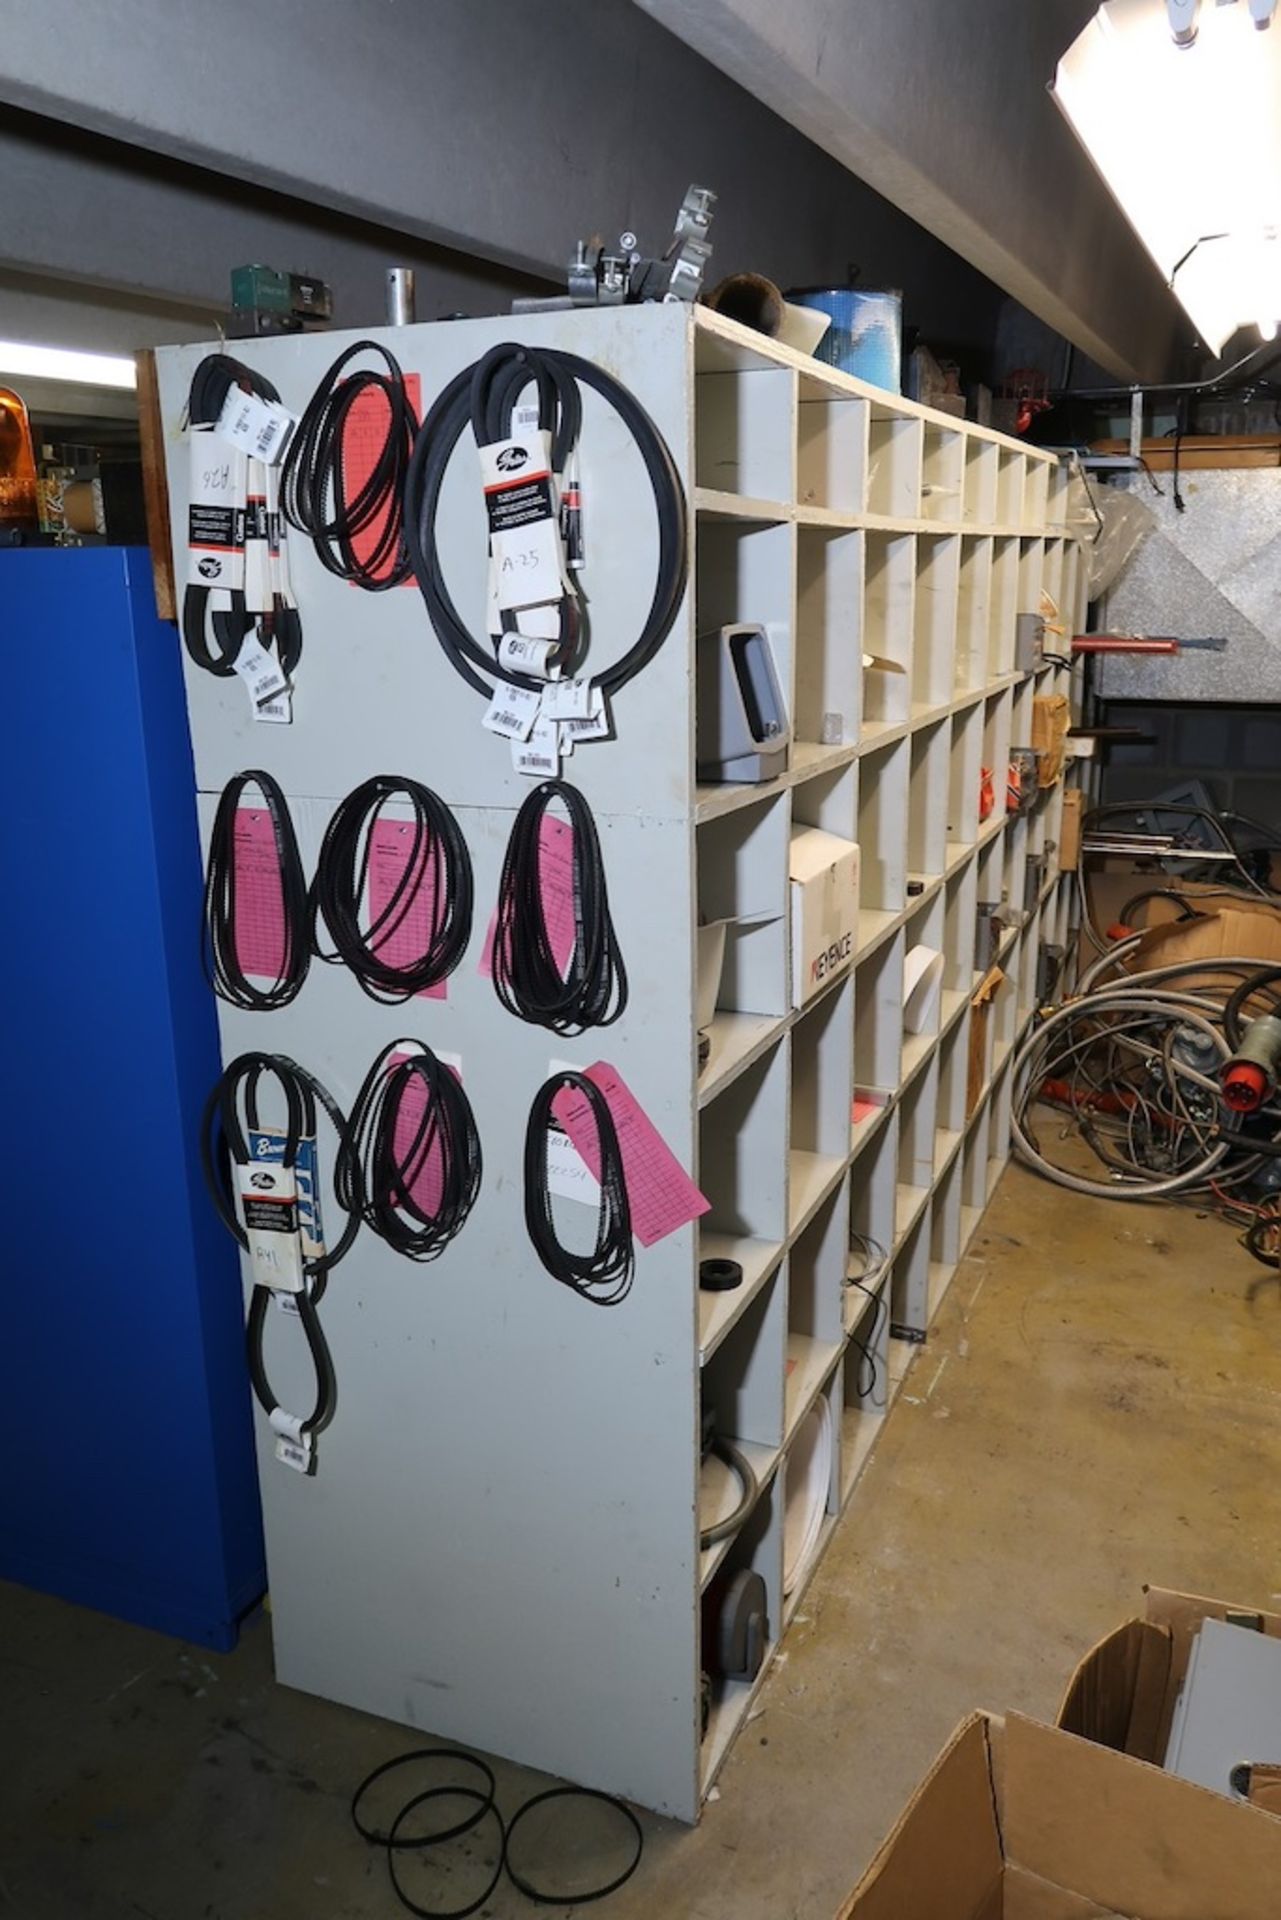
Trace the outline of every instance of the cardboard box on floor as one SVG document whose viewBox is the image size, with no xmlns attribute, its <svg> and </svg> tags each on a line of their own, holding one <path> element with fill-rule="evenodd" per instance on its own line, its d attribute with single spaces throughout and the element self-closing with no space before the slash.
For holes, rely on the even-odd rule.
<svg viewBox="0 0 1281 1920">
<path fill-rule="evenodd" d="M 1159 1765 L 1195 1633 L 1204 1618 L 1237 1619 L 1281 1636 L 1281 1617 L 1160 1589 L 1147 1589 L 1146 1610 L 1098 1643 L 1075 1669 L 1053 1727 L 1019 1716 L 976 1713 L 960 1724 L 838 1916 L 838 1920 L 1274 1920 L 1281 1907 L 1281 1819 L 1276 1818 L 1281 1768 L 1255 1767 L 1248 1806 L 1165 1773 Z"/>
<path fill-rule="evenodd" d="M 980 1712 L 962 1721 L 839 1915 L 837 1920 L 1276 1920 L 1281 1879 L 1281 1819 L 1200 1788 L 1130 1756 L 1016 1714 L 1001 1718 Z"/>
<path fill-rule="evenodd" d="M 1145 1614 L 1133 1617 L 1090 1649 L 1071 1676 L 1055 1722 L 1061 1729 L 1159 1767 L 1167 1749 L 1175 1706 L 1185 1678 L 1193 1642 L 1202 1623 L 1212 1617 L 1281 1638 L 1281 1615 L 1160 1588 L 1145 1588 Z M 1251 1776 L 1250 1797 L 1253 1803 L 1279 1812 L 1275 1768 L 1256 1767 Z"/>
<path fill-rule="evenodd" d="M 1177 901 L 1160 897 L 1163 888 L 1182 895 L 1206 914 L 1242 910 L 1248 914 L 1276 914 L 1277 907 L 1263 898 L 1253 901 L 1248 898 L 1228 900 L 1211 882 L 1193 882 L 1157 870 L 1137 871 L 1132 863 L 1092 860 L 1087 863 L 1089 895 L 1096 926 L 1103 930 L 1120 921 L 1122 908 L 1142 894 L 1153 894 L 1134 913 L 1138 924 L 1152 931 L 1174 923 L 1191 926 L 1180 920 L 1182 909 Z M 1235 877 L 1228 872 L 1222 884 L 1231 885 Z"/>
<path fill-rule="evenodd" d="M 1149 927 L 1123 966 L 1132 973 L 1205 960 L 1206 973 L 1193 975 L 1180 983 L 1186 987 L 1235 985 L 1239 976 L 1215 973 L 1213 960 L 1228 957 L 1257 959 L 1261 967 L 1281 964 L 1281 910 L 1261 902 L 1256 905 L 1243 901 L 1188 919 L 1174 919 Z"/>
</svg>

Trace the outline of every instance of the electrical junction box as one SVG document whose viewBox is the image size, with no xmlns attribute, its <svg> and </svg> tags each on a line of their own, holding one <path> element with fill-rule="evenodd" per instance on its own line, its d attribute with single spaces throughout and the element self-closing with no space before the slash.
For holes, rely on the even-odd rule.
<svg viewBox="0 0 1281 1920">
<path fill-rule="evenodd" d="M 326 283 L 314 277 L 287 273 L 261 265 L 248 265 L 233 269 L 231 277 L 231 308 L 226 327 L 228 337 L 241 339 L 293 334 L 327 328 L 333 317 L 332 292 Z"/>
<path fill-rule="evenodd" d="M 1015 670 L 1020 673 L 1036 672 L 1043 665 L 1045 630 L 1045 621 L 1039 614 L 1023 613 L 1016 617 Z"/>
<path fill-rule="evenodd" d="M 792 949 L 792 1004 L 799 1009 L 832 978 L 851 964 L 855 947 L 859 900 L 859 846 L 816 828 L 792 828 L 789 861 Z"/>
</svg>

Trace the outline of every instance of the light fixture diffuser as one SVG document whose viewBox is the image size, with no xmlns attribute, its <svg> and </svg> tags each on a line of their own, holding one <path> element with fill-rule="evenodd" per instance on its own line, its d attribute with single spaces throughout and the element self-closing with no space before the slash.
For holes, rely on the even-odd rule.
<svg viewBox="0 0 1281 1920">
<path fill-rule="evenodd" d="M 1194 42 L 1180 46 L 1173 37 L 1166 0 L 1107 0 L 1058 64 L 1053 95 L 1138 235 L 1210 349 L 1218 355 L 1229 337 L 1244 324 L 1275 327 L 1281 313 L 1281 23 L 1259 32 L 1252 7 L 1237 0 L 1200 9 Z"/>
<path fill-rule="evenodd" d="M 0 377 L 26 377 L 89 386 L 101 386 L 120 389 L 133 389 L 137 383 L 133 358 L 44 346 L 32 343 L 0 340 Z"/>
</svg>

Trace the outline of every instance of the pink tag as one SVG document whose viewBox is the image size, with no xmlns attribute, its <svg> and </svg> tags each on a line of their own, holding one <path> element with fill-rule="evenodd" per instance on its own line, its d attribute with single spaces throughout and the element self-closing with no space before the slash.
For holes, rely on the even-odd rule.
<svg viewBox="0 0 1281 1920">
<path fill-rule="evenodd" d="M 851 1119 L 853 1124 L 857 1124 L 873 1115 L 881 1110 L 880 1103 L 857 1095 L 852 1102 Z"/>
<path fill-rule="evenodd" d="M 372 476 L 376 465 L 383 452 L 391 411 L 385 392 L 371 386 L 360 393 L 350 405 L 344 420 L 341 438 L 341 455 L 344 484 L 348 501 L 353 500 Z M 357 561 L 368 566 L 386 534 L 389 518 L 401 511 L 400 497 L 393 493 L 383 515 L 351 535 L 351 550 Z M 421 375 L 408 371 L 404 377 L 405 392 L 417 418 L 421 419 Z M 386 578 L 393 570 L 394 559 L 389 555 L 379 568 L 379 577 Z M 415 586 L 412 573 L 402 585 Z"/>
<path fill-rule="evenodd" d="M 690 1179 L 615 1069 L 602 1061 L 585 1069 L 585 1075 L 603 1092 L 618 1136 L 634 1234 L 647 1248 L 709 1210 L 710 1204 Z M 555 1116 L 595 1179 L 599 1180 L 601 1169 L 596 1127 L 587 1098 L 575 1089 L 563 1089 L 552 1102 Z"/>
<path fill-rule="evenodd" d="M 433 1221 L 439 1211 L 443 1194 L 444 1156 L 439 1130 L 435 1129 L 418 1146 L 418 1158 L 411 1164 L 405 1188 L 418 1211 Z M 411 1158 L 427 1108 L 428 1089 L 422 1077 L 416 1074 L 408 1078 L 403 1087 L 393 1129 L 393 1150 L 397 1163 L 403 1165 Z M 413 1056 L 397 1053 L 388 1061 L 388 1072 Z M 461 1081 L 461 1072 L 450 1065 L 449 1070 Z"/>
<path fill-rule="evenodd" d="M 280 978 L 285 969 L 286 935 L 283 890 L 273 823 L 268 809 L 239 806 L 236 812 L 233 839 L 233 879 L 235 894 L 235 946 L 238 963 L 244 973 L 275 981 Z"/>
<path fill-rule="evenodd" d="M 379 958 L 392 965 L 407 968 L 419 963 L 431 944 L 435 899 L 435 871 L 424 839 L 412 890 L 402 901 L 397 915 L 370 945 Z M 370 922 L 376 924 L 389 907 L 406 873 L 414 843 L 414 824 L 380 816 L 371 828 L 368 879 Z M 441 999 L 447 998 L 447 981 L 443 980 L 419 991 L 414 997 Z"/>
<path fill-rule="evenodd" d="M 564 976 L 574 951 L 576 936 L 573 883 L 574 834 L 571 824 L 545 812 L 540 820 L 539 843 L 539 877 L 540 901 L 550 944 L 558 970 Z M 496 909 L 487 929 L 478 970 L 483 978 L 492 978 L 494 945 L 497 935 L 498 917 Z"/>
</svg>

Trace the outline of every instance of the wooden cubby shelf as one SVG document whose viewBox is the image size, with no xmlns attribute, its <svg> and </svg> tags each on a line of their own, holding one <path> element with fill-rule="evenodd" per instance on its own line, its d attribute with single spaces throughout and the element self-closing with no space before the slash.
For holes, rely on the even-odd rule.
<svg viewBox="0 0 1281 1920">
<path fill-rule="evenodd" d="M 860 909 L 851 972 L 802 1011 L 776 1016 L 766 1035 L 730 1024 L 764 1016 L 718 1011 L 698 1099 L 715 1126 L 721 1102 L 706 1095 L 787 1029 L 789 1092 L 775 1144 L 786 1185 L 779 1327 L 782 1453 L 820 1394 L 832 1399 L 833 1489 L 807 1579 L 870 1455 L 885 1415 L 943 1300 L 1008 1154 L 1009 1057 L 1034 1008 L 1039 946 L 1068 937 L 1071 902 L 1053 866 L 1061 788 L 1037 798 L 1026 815 L 1006 812 L 1006 771 L 1012 746 L 1031 744 L 1033 692 L 1069 691 L 1068 675 L 1053 665 L 1030 677 L 1014 670 L 1017 614 L 1043 611 L 1043 592 L 1068 621 L 1084 617 L 1085 572 L 1076 543 L 1066 535 L 1066 473 L 1045 453 L 827 373 L 700 315 L 698 362 L 718 392 L 696 415 L 717 422 L 718 454 L 697 468 L 719 491 L 697 495 L 699 544 L 706 520 L 737 523 L 728 536 L 709 523 L 711 599 L 696 610 L 699 629 L 725 616 L 760 618 L 779 639 L 774 660 L 789 684 L 794 741 L 788 771 L 764 787 L 699 786 L 695 811 L 700 869 L 719 844 L 705 823 L 787 794 L 791 820 L 858 841 L 861 867 Z M 745 1247 L 744 1308 L 717 1298 L 699 1314 L 704 1353 L 755 1299 L 781 1255 L 777 1241 L 723 1239 L 707 1231 L 702 1244 Z M 760 1683 L 721 1687 L 700 1757 L 705 1793 Z M 916 1031 L 904 1031 L 904 977 L 917 947 L 942 954 L 940 987 Z M 785 409 L 778 380 L 755 381 L 774 360 L 795 370 L 794 499 L 780 491 L 789 456 L 777 439 Z M 870 1294 L 848 1284 L 859 1268 L 839 1257 L 848 1231 L 870 1234 L 889 1254 Z M 994 958 L 1007 977 L 981 1027 L 973 1028 L 972 995 Z M 768 1553 L 781 1472 L 761 1488 L 770 1515 L 746 1550 Z M 738 421 L 739 471 L 722 472 L 730 421 Z M 980 914 L 1000 917 L 997 950 L 986 955 Z M 1046 861 L 1038 897 L 1027 897 L 1030 855 Z M 757 554 L 772 576 L 749 613 Z M 791 1589 L 781 1625 L 794 1615 L 801 1587 Z M 759 392 L 762 419 L 742 420 Z"/>
<path fill-rule="evenodd" d="M 1067 671 L 1015 672 L 1016 618 L 1052 601 L 1068 631 L 1084 617 L 1087 570 L 1068 518 L 1067 477 L 1052 454 L 860 382 L 707 311 L 673 304 L 529 314 L 375 331 L 430 402 L 465 367 L 508 339 L 585 356 L 620 379 L 663 434 L 689 505 L 690 585 L 665 643 L 613 701 L 611 740 L 578 743 L 563 769 L 596 818 L 631 999 L 614 1026 L 562 1039 L 507 1015 L 476 967 L 514 814 L 531 789 L 436 642 L 417 591 L 362 595 L 326 573 L 306 540 L 291 543 L 291 566 L 307 638 L 290 726 L 255 726 L 239 687 L 184 663 L 203 833 L 233 772 L 264 766 L 288 795 L 307 863 L 337 802 L 378 769 L 426 780 L 456 812 L 475 866 L 477 933 L 444 998 L 386 1007 L 365 998 L 342 968 L 313 968 L 295 1003 L 269 1015 L 219 1006 L 223 1056 L 279 1047 L 350 1105 L 373 1058 L 405 1032 L 458 1055 L 483 1139 L 485 1179 L 467 1228 L 428 1277 L 363 1233 L 323 1302 L 341 1402 L 310 1479 L 279 1468 L 268 1423 L 256 1418 L 276 1665 L 282 1681 L 693 1821 L 741 1727 L 1007 1160 L 1013 1052 L 1036 1007 L 1040 947 L 1069 940 L 1072 890 L 1057 874 L 1061 789 L 1006 812 L 1010 748 L 1030 745 L 1037 693 L 1071 691 Z M 701 1217 L 637 1252 L 634 1287 L 615 1312 L 600 1313 L 544 1273 L 528 1241 L 520 1172 L 529 1104 L 555 1062 L 613 1064 L 709 1203 Z M 617 661 L 651 598 L 659 543 L 650 480 L 620 416 L 585 389 L 581 452 L 591 673 Z M 696 655 L 729 622 L 764 628 L 791 729 L 786 764 L 767 782 L 699 780 Z M 858 845 L 860 899 L 850 945 L 815 982 L 792 979 L 792 835 L 806 827 Z M 483 632 L 489 561 L 469 440 L 441 483 L 440 553 L 461 618 Z M 766 1667 L 750 1679 L 716 1675 L 710 1627 L 722 1582 L 748 1569 L 763 1581 L 769 1619 Z M 236 344 L 299 414 L 332 363 L 335 338 L 306 334 Z M 191 378 L 207 346 L 157 355 L 165 443 L 178 449 Z M 750 1461 L 756 1492 L 739 1526 L 704 1549 L 700 1536 L 741 1504 L 735 1474 L 700 1445 L 706 1421 Z M 824 1439 L 803 1559 L 788 1524 L 816 1429 Z M 870 1293 L 852 1285 L 852 1234 L 885 1249 Z M 170 523 L 188 526 L 186 453 L 169 461 Z M 701 1260 L 742 1267 L 730 1292 L 699 1290 Z M 972 996 L 995 959 L 1006 979 L 980 1015 Z M 923 953 L 941 957 L 905 1019 Z M 705 1731 L 700 1675 L 712 1679 Z"/>
</svg>

